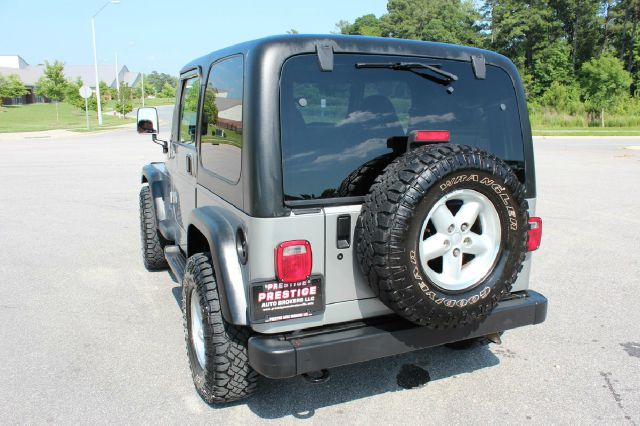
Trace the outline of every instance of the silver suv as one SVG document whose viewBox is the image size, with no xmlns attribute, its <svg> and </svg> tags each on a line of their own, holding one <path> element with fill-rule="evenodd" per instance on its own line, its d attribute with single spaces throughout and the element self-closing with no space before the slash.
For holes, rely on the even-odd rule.
<svg viewBox="0 0 640 426">
<path fill-rule="evenodd" d="M 329 368 L 444 344 L 466 345 L 488 336 L 495 342 L 506 329 L 544 322 L 548 301 L 541 295 L 528 289 L 531 254 L 540 245 L 541 221 L 534 216 L 536 191 L 532 138 L 523 88 L 515 66 L 505 57 L 488 51 L 439 43 L 360 37 L 296 35 L 266 38 L 233 46 L 195 60 L 182 68 L 170 139 L 159 140 L 157 112 L 152 107 L 138 110 L 138 133 L 149 133 L 167 155 L 165 163 L 152 163 L 143 167 L 140 198 L 143 259 L 148 270 L 169 267 L 182 284 L 182 305 L 188 356 L 195 386 L 207 403 L 227 402 L 248 396 L 255 390 L 259 375 L 277 379 L 310 374 L 325 379 Z"/>
</svg>

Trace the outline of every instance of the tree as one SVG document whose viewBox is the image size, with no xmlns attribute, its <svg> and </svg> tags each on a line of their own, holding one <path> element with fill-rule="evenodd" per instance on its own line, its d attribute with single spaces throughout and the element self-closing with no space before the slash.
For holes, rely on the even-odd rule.
<svg viewBox="0 0 640 426">
<path fill-rule="evenodd" d="M 159 96 L 165 98 L 175 98 L 176 94 L 176 90 L 174 85 L 172 85 L 168 82 L 166 82 L 159 93 Z"/>
<path fill-rule="evenodd" d="M 622 62 L 617 58 L 611 55 L 604 55 L 598 58 L 594 58 L 583 64 L 580 70 L 580 78 L 583 98 L 585 99 L 587 108 L 592 112 L 600 112 L 601 127 L 605 127 L 605 121 L 604 114 L 606 110 L 617 106 L 629 96 L 629 89 L 631 82 L 630 74 L 625 70 Z"/>
<path fill-rule="evenodd" d="M 133 91 L 127 83 L 123 83 L 120 87 L 120 94 L 115 106 L 115 110 L 120 113 L 121 113 L 123 118 L 126 118 L 126 114 L 127 114 L 133 110 L 132 101 Z"/>
<path fill-rule="evenodd" d="M 174 77 L 165 73 L 159 73 L 156 71 L 152 71 L 151 73 L 145 76 L 145 81 L 152 85 L 154 88 L 155 93 L 160 93 L 168 82 L 171 87 L 176 87 L 178 80 Z"/>
<path fill-rule="evenodd" d="M 58 108 L 58 102 L 64 98 L 67 82 L 63 73 L 64 65 L 63 63 L 56 60 L 52 65 L 47 61 L 45 61 L 45 66 L 44 73 L 40 79 L 36 83 L 36 88 L 35 93 L 40 96 L 44 96 L 55 101 L 56 111 L 56 121 L 59 121 Z"/>
<path fill-rule="evenodd" d="M 287 30 L 286 33 L 287 34 L 299 34 L 299 31 L 295 29 L 292 28 L 292 29 Z"/>
<path fill-rule="evenodd" d="M 529 93 L 535 97 L 540 96 L 555 82 L 565 85 L 569 85 L 574 80 L 573 75 L 573 68 L 570 55 L 571 55 L 570 48 L 565 39 L 558 39 L 538 52 L 534 60 L 531 73 L 532 77 L 531 87 L 529 89 Z"/>
<path fill-rule="evenodd" d="M 485 18 L 488 22 L 488 29 L 490 33 L 490 41 L 487 47 L 509 57 L 522 71 L 533 74 L 536 60 L 541 51 L 547 48 L 563 36 L 561 24 L 554 15 L 554 11 L 550 6 L 548 0 L 487 0 L 485 7 Z"/>
<path fill-rule="evenodd" d="M 478 23 L 481 16 L 474 6 L 472 0 L 389 0 L 387 5 L 388 13 L 380 18 L 382 36 L 452 43 L 473 46 L 483 46 L 483 40 Z"/>
<path fill-rule="evenodd" d="M 547 107 L 552 108 L 559 112 L 563 112 L 572 114 L 576 114 L 582 111 L 582 104 L 580 98 L 580 87 L 575 84 L 569 84 L 569 85 L 556 81 L 555 80 L 539 99 L 541 105 Z"/>
<path fill-rule="evenodd" d="M 114 98 L 112 91 L 112 90 L 107 84 L 107 83 L 101 80 L 99 83 L 100 93 L 101 98 L 102 102 L 110 100 Z"/>
<path fill-rule="evenodd" d="M 6 78 L 0 74 L 0 100 L 6 98 L 14 98 L 21 97 L 29 93 L 17 74 L 11 74 Z"/>
<path fill-rule="evenodd" d="M 336 24 L 336 26 L 342 34 L 372 36 L 383 36 L 382 22 L 373 14 L 369 14 L 360 17 L 355 20 L 353 24 L 351 24 L 347 21 L 341 21 Z"/>
<path fill-rule="evenodd" d="M 83 84 L 82 80 L 78 77 L 75 82 L 73 81 L 69 81 L 68 80 L 64 98 L 65 102 L 70 104 L 82 110 L 86 109 L 85 108 L 85 100 L 80 96 L 79 91 Z M 87 101 L 87 105 L 88 109 L 93 111 L 97 111 L 97 101 L 95 91 Z"/>
</svg>

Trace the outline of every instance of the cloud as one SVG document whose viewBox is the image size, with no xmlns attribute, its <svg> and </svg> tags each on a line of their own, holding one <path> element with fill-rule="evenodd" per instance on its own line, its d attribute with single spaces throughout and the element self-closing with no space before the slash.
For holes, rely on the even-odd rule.
<svg viewBox="0 0 640 426">
<path fill-rule="evenodd" d="M 352 147 L 346 149 L 339 153 L 322 155 L 316 158 L 311 164 L 321 165 L 331 162 L 343 162 L 358 158 L 361 159 L 369 158 L 371 152 L 381 149 L 386 147 L 386 139 L 380 138 L 372 138 Z"/>
<path fill-rule="evenodd" d="M 358 124 L 373 121 L 379 121 L 386 117 L 392 116 L 392 113 L 375 113 L 368 111 L 355 111 L 350 113 L 346 118 L 338 122 L 336 126 L 340 126 L 354 124 Z"/>
<path fill-rule="evenodd" d="M 456 118 L 455 114 L 451 112 L 445 114 L 439 115 L 435 114 L 431 115 L 417 116 L 410 118 L 410 125 L 413 125 L 423 123 L 442 123 L 454 121 Z"/>
<path fill-rule="evenodd" d="M 292 161 L 297 159 L 306 157 L 314 155 L 317 152 L 315 151 L 308 151 L 310 152 L 305 152 L 292 155 L 287 158 L 285 158 L 285 161 Z"/>
</svg>

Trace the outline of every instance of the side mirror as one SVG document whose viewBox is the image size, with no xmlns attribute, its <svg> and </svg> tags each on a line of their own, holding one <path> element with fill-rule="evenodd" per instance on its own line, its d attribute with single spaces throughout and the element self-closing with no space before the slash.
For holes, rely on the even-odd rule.
<svg viewBox="0 0 640 426">
<path fill-rule="evenodd" d="M 159 133 L 158 116 L 156 108 L 148 107 L 139 108 L 137 112 L 137 132 L 140 134 L 149 134 L 156 135 Z"/>
</svg>

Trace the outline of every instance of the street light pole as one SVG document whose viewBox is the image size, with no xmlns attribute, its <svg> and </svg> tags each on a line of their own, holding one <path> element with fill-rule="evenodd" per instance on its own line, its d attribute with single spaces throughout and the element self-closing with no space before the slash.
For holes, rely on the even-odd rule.
<svg viewBox="0 0 640 426">
<path fill-rule="evenodd" d="M 97 56 L 96 42 L 95 27 L 95 17 L 106 7 L 110 4 L 116 4 L 120 3 L 120 0 L 109 0 L 93 15 L 91 19 L 92 29 L 93 53 L 94 60 L 95 82 L 97 101 L 98 125 L 102 126 L 103 122 L 102 117 L 101 98 L 100 93 L 98 69 Z"/>
</svg>

